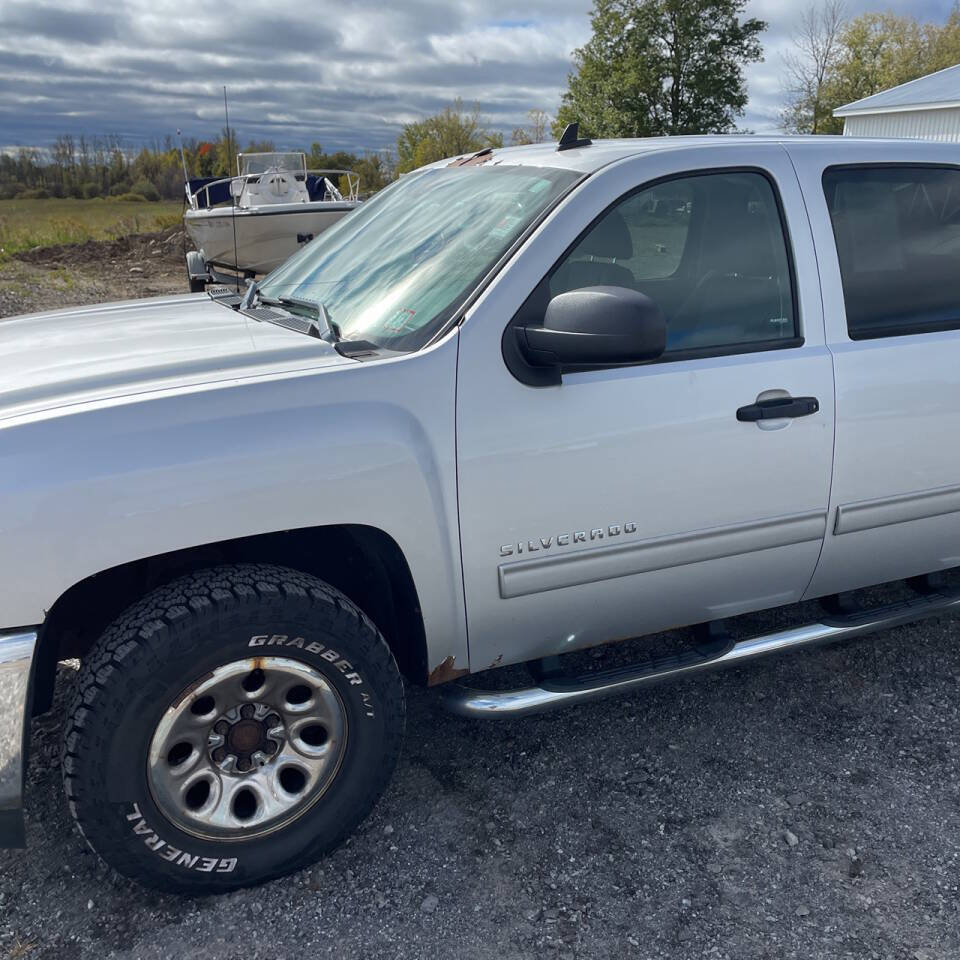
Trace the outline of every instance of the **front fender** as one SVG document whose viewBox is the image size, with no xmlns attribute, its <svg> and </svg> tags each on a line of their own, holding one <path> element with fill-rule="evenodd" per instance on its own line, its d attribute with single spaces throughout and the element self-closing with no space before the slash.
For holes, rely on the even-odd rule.
<svg viewBox="0 0 960 960">
<path fill-rule="evenodd" d="M 456 508 L 455 403 L 457 331 L 432 348 L 406 357 L 176 388 L 37 414 L 0 423 L 0 624 L 39 623 L 67 588 L 100 571 L 150 556 L 246 536 L 328 524 L 360 524 L 379 528 L 394 539 L 406 557 L 421 603 L 430 671 L 445 663 L 466 669 L 468 662 Z"/>
</svg>

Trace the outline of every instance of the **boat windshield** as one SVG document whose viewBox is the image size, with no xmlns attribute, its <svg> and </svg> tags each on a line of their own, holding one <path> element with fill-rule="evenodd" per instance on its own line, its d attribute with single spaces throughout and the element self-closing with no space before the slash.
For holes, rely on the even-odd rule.
<svg viewBox="0 0 960 960">
<path fill-rule="evenodd" d="M 268 153 L 240 154 L 238 158 L 239 176 L 260 174 L 272 169 L 281 170 L 298 174 L 304 174 L 306 169 L 306 162 L 304 153 L 281 153 L 272 152 Z"/>
<path fill-rule="evenodd" d="M 420 349 L 454 315 L 485 276 L 527 228 L 583 175 L 569 170 L 523 166 L 468 166 L 448 168 L 433 168 L 409 174 L 358 207 L 264 279 L 259 288 L 265 298 L 295 297 L 322 303 L 343 339 L 365 340 L 385 349 L 407 351 Z"/>
</svg>

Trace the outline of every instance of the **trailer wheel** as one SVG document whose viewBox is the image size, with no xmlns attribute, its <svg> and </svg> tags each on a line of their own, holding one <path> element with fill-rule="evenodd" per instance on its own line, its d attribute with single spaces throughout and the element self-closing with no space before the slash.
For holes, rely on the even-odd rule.
<svg viewBox="0 0 960 960">
<path fill-rule="evenodd" d="M 202 254 L 198 251 L 190 251 L 186 253 L 186 268 L 190 293 L 204 292 L 209 278 L 207 267 Z"/>
<path fill-rule="evenodd" d="M 261 882 L 303 868 L 340 843 L 366 816 L 388 783 L 400 751 L 404 722 L 404 690 L 393 655 L 375 625 L 345 596 L 313 576 L 273 565 L 241 564 L 194 573 L 152 592 L 117 618 L 85 660 L 68 716 L 63 755 L 64 784 L 72 814 L 92 849 L 121 873 L 164 891 L 192 894 L 221 892 Z"/>
</svg>

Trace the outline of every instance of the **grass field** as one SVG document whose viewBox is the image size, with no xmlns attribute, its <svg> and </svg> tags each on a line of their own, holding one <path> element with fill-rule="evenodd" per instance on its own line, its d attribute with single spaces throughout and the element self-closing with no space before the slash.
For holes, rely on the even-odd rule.
<svg viewBox="0 0 960 960">
<path fill-rule="evenodd" d="M 113 199 L 32 199 L 28 200 L 0 200 L 0 259 L 23 250 L 59 244 L 81 243 L 88 240 L 110 240 L 124 235 L 164 230 L 179 225 L 182 215 L 182 204 L 178 201 L 144 202 L 140 203 Z"/>
</svg>

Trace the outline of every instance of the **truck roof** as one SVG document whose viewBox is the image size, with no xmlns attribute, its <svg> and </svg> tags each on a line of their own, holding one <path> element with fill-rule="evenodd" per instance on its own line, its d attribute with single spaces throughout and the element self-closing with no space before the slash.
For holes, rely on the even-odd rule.
<svg viewBox="0 0 960 960">
<path fill-rule="evenodd" d="M 865 138 L 818 135 L 814 136 L 730 134 L 725 135 L 671 136 L 648 138 L 599 139 L 586 146 L 572 147 L 559 151 L 556 142 L 507 147 L 494 149 L 483 165 L 509 165 L 563 168 L 589 173 L 621 159 L 664 150 L 691 150 L 699 148 L 725 146 L 743 146 L 747 144 L 772 144 L 823 147 L 827 142 L 841 155 L 848 149 L 868 143 L 902 148 L 906 145 L 915 146 L 919 152 L 927 152 L 942 162 L 956 162 L 956 144 L 888 138 Z M 443 167 L 477 154 L 464 154 L 459 157 L 445 159 L 432 166 Z"/>
</svg>

